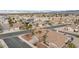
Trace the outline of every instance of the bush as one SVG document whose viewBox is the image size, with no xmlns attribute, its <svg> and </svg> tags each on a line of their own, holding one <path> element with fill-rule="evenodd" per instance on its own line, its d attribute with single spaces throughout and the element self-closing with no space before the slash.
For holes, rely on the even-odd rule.
<svg viewBox="0 0 79 59">
<path fill-rule="evenodd" d="M 76 48 L 76 46 L 72 43 L 71 43 L 67 45 L 69 46 L 67 47 L 72 48 Z"/>
</svg>

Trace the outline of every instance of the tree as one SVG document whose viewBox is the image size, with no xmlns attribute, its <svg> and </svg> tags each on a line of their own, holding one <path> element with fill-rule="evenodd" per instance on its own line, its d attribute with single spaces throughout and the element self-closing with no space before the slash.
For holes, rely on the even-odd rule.
<svg viewBox="0 0 79 59">
<path fill-rule="evenodd" d="M 13 23 L 14 23 L 12 18 L 10 16 L 8 19 L 8 24 L 9 22 L 10 27 L 13 27 Z"/>
<path fill-rule="evenodd" d="M 32 29 L 32 24 L 29 24 L 28 27 L 30 29 Z"/>
<path fill-rule="evenodd" d="M 30 23 L 25 23 L 25 29 L 28 29 L 28 24 Z"/>
<path fill-rule="evenodd" d="M 72 48 L 76 48 L 75 44 L 71 43 L 67 45 L 69 46 L 67 47 Z"/>
<path fill-rule="evenodd" d="M 21 18 L 19 21 L 19 22 L 23 22 Z"/>
<path fill-rule="evenodd" d="M 16 23 L 17 23 L 16 19 L 15 22 Z"/>
<path fill-rule="evenodd" d="M 64 47 L 65 46 L 69 48 L 76 48 L 75 44 L 72 43 L 73 39 L 69 40 L 65 43 Z"/>
<path fill-rule="evenodd" d="M 48 29 L 43 37 L 43 40 L 46 45 L 48 45 L 47 42 L 47 40 L 46 40 L 48 36 L 47 37 Z"/>
<path fill-rule="evenodd" d="M 26 23 L 25 24 L 25 29 L 32 29 L 32 24 Z"/>
<path fill-rule="evenodd" d="M 39 30 L 38 33 L 41 34 L 43 32 Z"/>
</svg>

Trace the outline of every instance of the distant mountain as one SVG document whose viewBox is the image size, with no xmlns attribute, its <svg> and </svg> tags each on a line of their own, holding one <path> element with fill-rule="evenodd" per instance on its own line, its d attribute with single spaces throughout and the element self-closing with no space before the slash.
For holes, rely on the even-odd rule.
<svg viewBox="0 0 79 59">
<path fill-rule="evenodd" d="M 57 13 L 72 13 L 79 14 L 79 10 L 69 10 L 65 11 L 60 11 Z"/>
<path fill-rule="evenodd" d="M 79 14 L 79 10 L 70 10 L 62 11 L 58 11 L 46 10 L 0 10 L 0 14 L 13 13 L 74 13 Z"/>
<path fill-rule="evenodd" d="M 40 11 L 30 10 L 0 10 L 0 13 L 47 13 L 51 11 L 46 10 L 42 11 L 38 10 Z"/>
</svg>

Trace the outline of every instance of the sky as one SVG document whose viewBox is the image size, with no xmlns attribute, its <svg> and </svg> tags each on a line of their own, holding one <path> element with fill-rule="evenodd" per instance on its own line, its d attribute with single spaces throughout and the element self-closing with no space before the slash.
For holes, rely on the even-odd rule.
<svg viewBox="0 0 79 59">
<path fill-rule="evenodd" d="M 78 8 L 79 4 L 79 0 L 0 0 L 0 10 L 51 10 L 55 11 L 66 10 L 79 10 L 79 6 Z"/>
</svg>

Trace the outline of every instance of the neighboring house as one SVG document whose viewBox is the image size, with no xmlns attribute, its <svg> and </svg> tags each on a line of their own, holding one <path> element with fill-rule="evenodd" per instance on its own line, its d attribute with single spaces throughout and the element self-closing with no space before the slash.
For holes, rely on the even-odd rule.
<svg viewBox="0 0 79 59">
<path fill-rule="evenodd" d="M 1 24 L 2 26 L 3 31 L 8 31 L 10 28 L 7 20 L 6 20 Z"/>
<path fill-rule="evenodd" d="M 68 26 L 68 31 L 73 32 L 75 30 L 73 28 L 69 27 Z"/>
<path fill-rule="evenodd" d="M 13 25 L 13 29 L 18 30 L 19 30 L 20 27 L 23 27 L 23 24 L 18 22 L 19 23 L 14 23 Z"/>
</svg>

